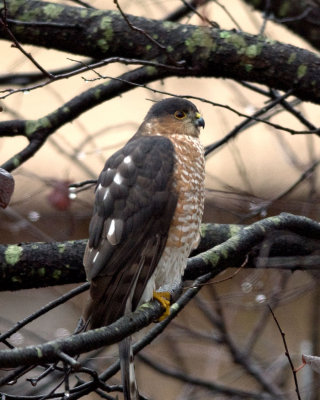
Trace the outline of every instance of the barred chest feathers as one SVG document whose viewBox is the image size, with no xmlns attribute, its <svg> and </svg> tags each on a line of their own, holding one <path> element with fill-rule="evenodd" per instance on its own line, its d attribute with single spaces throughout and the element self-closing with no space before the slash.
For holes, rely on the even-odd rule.
<svg viewBox="0 0 320 400">
<path fill-rule="evenodd" d="M 152 290 L 168 291 L 179 284 L 183 275 L 187 263 L 187 259 L 191 251 L 198 246 L 200 235 L 200 226 L 202 218 L 204 206 L 204 179 L 205 175 L 204 160 L 204 151 L 198 137 L 175 134 L 169 136 L 174 145 L 175 153 L 174 186 L 179 194 L 177 205 L 171 224 L 165 249 L 153 275 L 146 287 L 140 303 L 147 301 L 152 297 Z"/>
</svg>

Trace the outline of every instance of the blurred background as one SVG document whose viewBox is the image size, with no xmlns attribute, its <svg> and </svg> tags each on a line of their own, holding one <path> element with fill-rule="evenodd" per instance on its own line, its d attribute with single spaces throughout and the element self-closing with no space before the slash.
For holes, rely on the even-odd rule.
<svg viewBox="0 0 320 400">
<path fill-rule="evenodd" d="M 214 382 L 233 389 L 255 392 L 280 389 L 284 399 L 297 399 L 292 374 L 289 368 L 280 334 L 266 304 L 272 304 L 287 341 L 294 364 L 299 365 L 302 353 L 319 355 L 319 294 L 318 275 L 305 272 L 266 271 L 262 270 L 242 270 L 232 279 L 208 285 L 155 342 L 144 350 L 144 359 L 137 360 L 137 377 L 141 392 L 153 399 L 214 399 L 237 398 L 236 393 L 214 392 L 200 382 L 192 382 L 188 377 Z M 38 153 L 14 172 L 15 191 L 9 207 L 0 211 L 0 234 L 2 243 L 62 241 L 87 237 L 93 198 L 93 188 L 70 196 L 68 184 L 96 178 L 107 158 L 133 135 L 150 107 L 150 101 L 167 97 L 140 87 L 93 108 L 52 135 Z M 283 211 L 318 219 L 319 180 L 317 167 L 291 191 L 292 185 L 319 160 L 320 145 L 315 135 L 292 135 L 261 123 L 254 123 L 235 137 L 208 155 L 206 166 L 206 200 L 204 222 L 248 224 L 267 216 L 275 215 Z M 15 119 L 39 119 L 89 88 L 102 83 L 92 71 L 36 89 L 14 94 L 1 101 L 0 121 Z M 170 78 L 148 85 L 152 88 L 178 95 L 194 95 L 227 106 L 249 116 L 266 104 L 267 98 L 231 80 L 213 79 L 184 79 Z M 85 294 L 52 311 L 13 336 L 10 341 L 13 345 L 22 346 L 42 342 L 70 334 L 74 330 L 82 309 Z M 0 332 L 73 287 L 69 286 L 1 293 Z M 263 22 L 262 16 L 240 0 L 208 2 L 197 10 L 224 29 L 236 29 L 258 35 Z M 228 109 L 194 100 L 205 119 L 206 126 L 201 136 L 202 144 L 207 146 L 223 138 L 244 119 Z M 181 5 L 180 0 L 122 0 L 120 4 L 126 13 L 160 20 Z M 0 76 L 36 71 L 34 65 L 7 41 L 0 41 Z M 82 57 L 25 45 L 25 49 L 47 70 L 60 69 L 84 61 Z M 299 373 L 299 387 L 303 399 L 319 400 L 319 378 L 307 367 Z M 277 24 L 268 21 L 264 34 L 270 38 L 311 50 L 307 43 Z M 6 161 L 26 145 L 26 138 L 9 137 L 0 139 L 1 162 Z M 270 110 L 271 121 L 296 130 L 303 130 L 304 126 L 281 107 Z M 317 127 L 320 121 L 319 106 L 301 102 L 294 107 Z M 101 370 L 116 358 L 116 349 L 110 349 L 88 359 Z M 101 74 L 116 77 L 132 67 L 114 64 L 98 69 Z M 103 9 L 117 9 L 112 0 L 91 0 L 90 5 Z M 197 15 L 191 14 L 180 22 L 191 24 L 206 24 Z M 170 371 L 181 371 L 186 379 L 159 372 L 158 364 Z M 20 387 L 24 393 L 34 393 L 38 390 L 29 385 Z M 219 281 L 233 274 L 235 270 L 230 269 L 214 280 Z M 150 367 L 150 358 L 157 364 Z M 120 382 L 117 375 L 112 382 Z M 61 2 L 72 6 L 71 1 Z"/>
</svg>

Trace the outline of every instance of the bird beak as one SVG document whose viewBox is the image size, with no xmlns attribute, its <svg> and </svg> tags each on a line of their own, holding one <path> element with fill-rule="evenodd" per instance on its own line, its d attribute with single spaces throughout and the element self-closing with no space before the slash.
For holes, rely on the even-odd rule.
<svg viewBox="0 0 320 400">
<path fill-rule="evenodd" d="M 205 126 L 205 122 L 200 113 L 196 113 L 195 116 L 196 117 L 195 124 L 197 127 L 201 127 L 204 128 Z"/>
</svg>

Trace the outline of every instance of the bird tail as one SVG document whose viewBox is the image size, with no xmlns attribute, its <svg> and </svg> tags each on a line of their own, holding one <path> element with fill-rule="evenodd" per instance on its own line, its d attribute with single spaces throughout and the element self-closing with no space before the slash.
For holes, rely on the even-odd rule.
<svg viewBox="0 0 320 400">
<path fill-rule="evenodd" d="M 119 353 L 121 370 L 123 390 L 124 396 L 124 400 L 139 400 L 139 395 L 135 375 L 134 366 L 134 362 L 132 346 L 132 339 L 130 335 L 119 343 Z"/>
</svg>

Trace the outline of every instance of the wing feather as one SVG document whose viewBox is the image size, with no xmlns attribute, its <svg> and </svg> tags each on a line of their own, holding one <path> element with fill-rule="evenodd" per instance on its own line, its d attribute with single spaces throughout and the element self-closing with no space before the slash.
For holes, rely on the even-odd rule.
<svg viewBox="0 0 320 400">
<path fill-rule="evenodd" d="M 92 327 L 109 324 L 121 316 L 125 311 L 127 300 L 131 295 L 133 308 L 137 306 L 147 283 L 155 269 L 165 246 L 170 225 L 177 203 L 177 195 L 172 186 L 175 160 L 173 143 L 168 139 L 161 136 L 154 136 L 150 137 L 142 136 L 130 141 L 107 161 L 97 183 L 94 212 L 89 229 L 89 239 L 84 258 L 84 263 L 88 279 L 91 280 L 91 300 L 86 313 Z"/>
</svg>

